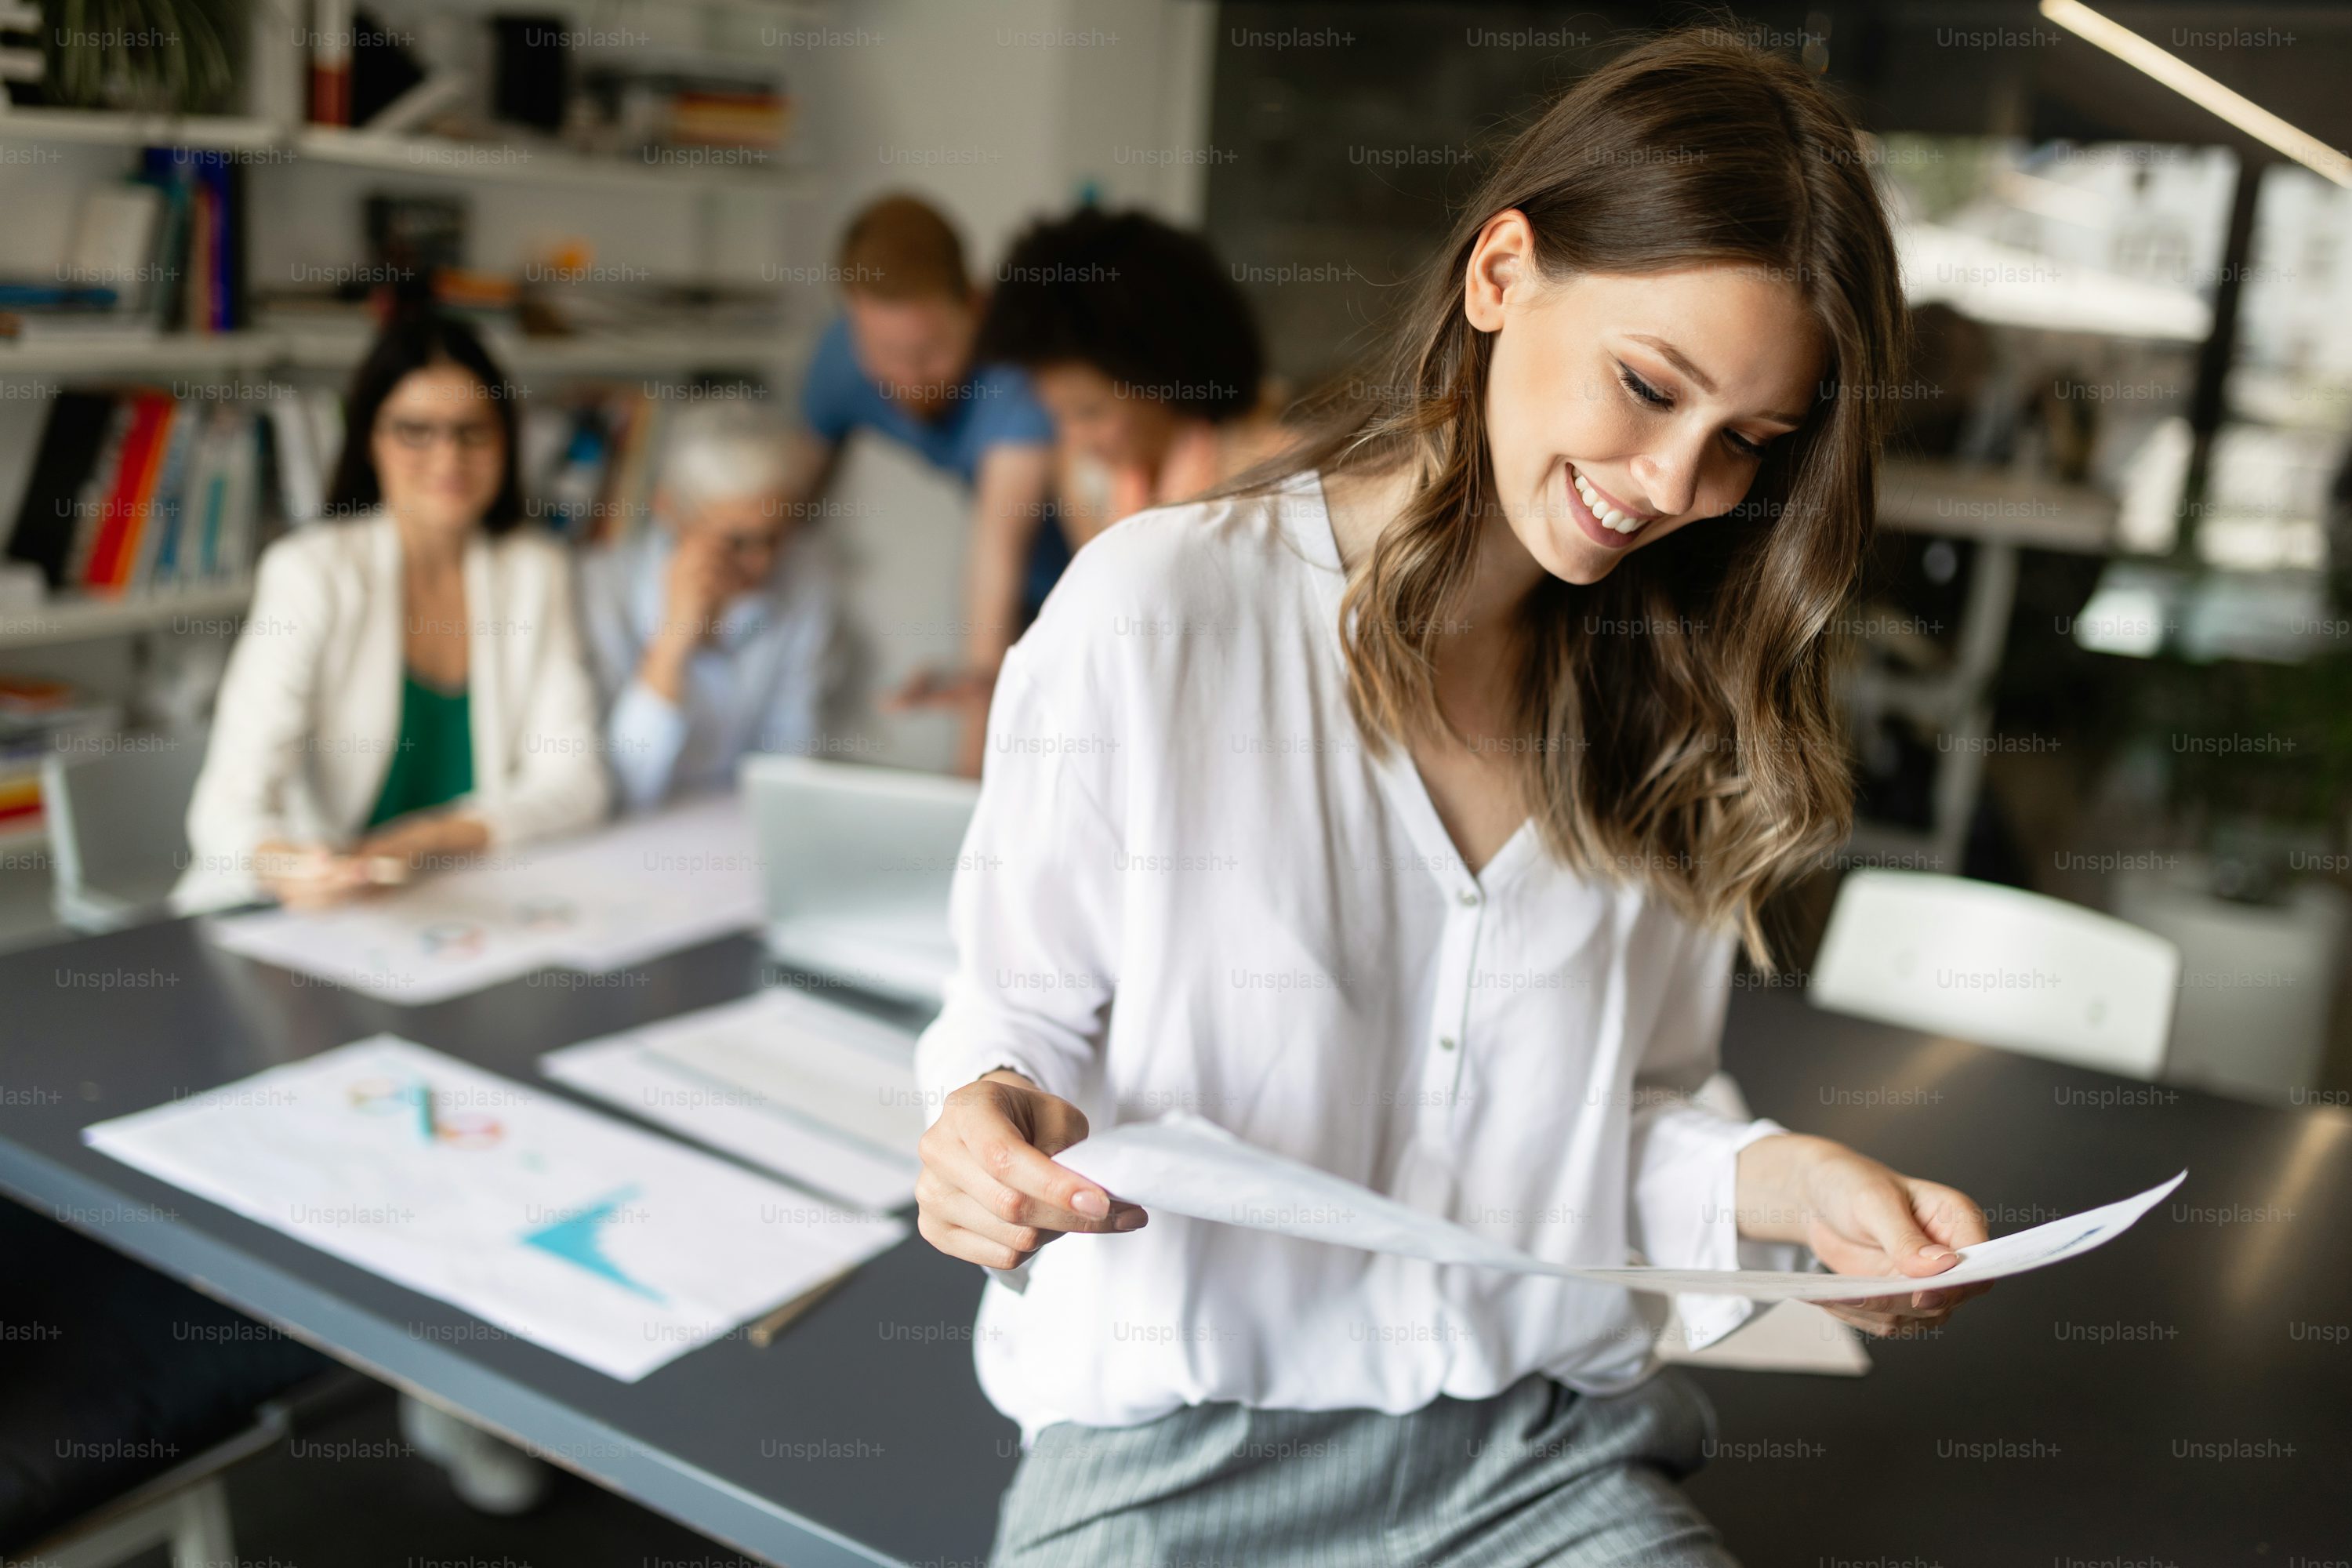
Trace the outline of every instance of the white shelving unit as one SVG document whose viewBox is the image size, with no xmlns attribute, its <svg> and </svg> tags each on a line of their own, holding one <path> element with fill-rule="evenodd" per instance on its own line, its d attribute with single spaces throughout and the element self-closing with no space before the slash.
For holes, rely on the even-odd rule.
<svg viewBox="0 0 2352 1568">
<path fill-rule="evenodd" d="M 156 629 L 184 619 L 209 620 L 238 614 L 251 598 L 249 582 L 215 586 L 198 586 L 112 599 L 78 596 L 58 597 L 31 611 L 0 610 L 0 649 L 61 644 Z"/>
<path fill-rule="evenodd" d="M 322 329 L 271 328 L 226 333 L 60 337 L 0 345 L 0 377 L 90 380 L 154 378 L 179 375 L 263 375 L 297 371 L 343 373 L 354 367 L 369 344 L 365 333 Z M 632 372 L 678 374 L 698 369 L 763 370 L 808 344 L 807 328 L 789 325 L 779 340 L 711 332 L 583 334 L 576 337 L 533 337 L 486 332 L 485 343 L 511 373 L 521 378 L 598 377 Z"/>
<path fill-rule="evenodd" d="M 553 144 L 468 142 L 432 137 L 390 135 L 312 126 L 295 133 L 290 144 L 299 157 L 415 177 L 531 184 L 567 184 L 624 193 L 671 189 L 685 185 L 776 195 L 797 195 L 812 183 L 806 167 L 776 159 L 734 164 L 654 163 L 623 158 L 593 156 Z"/>
<path fill-rule="evenodd" d="M 248 182 L 267 182 L 297 169 L 345 170 L 354 177 L 633 197 L 688 192 L 700 206 L 685 228 L 709 252 L 721 227 L 714 203 L 800 199 L 820 189 L 819 172 L 794 141 L 770 154 L 740 162 L 661 162 L 582 153 L 551 137 L 522 135 L 485 142 L 320 126 L 303 117 L 307 60 L 298 41 L 310 16 L 310 0 L 252 0 L 239 113 L 177 116 L 8 105 L 0 93 L 0 141 L 122 147 L 157 146 L 260 154 L 244 163 Z M 0 376 L 115 378 L 182 374 L 265 374 L 283 370 L 342 371 L 356 362 L 357 351 L 331 331 L 275 322 L 258 330 L 225 334 L 62 335 L 0 344 Z M 807 347 L 807 323 L 789 321 L 775 338 L 694 330 L 558 338 L 504 337 L 497 345 L 518 376 L 601 375 L 639 365 L 663 374 L 695 369 L 773 372 L 790 353 Z M 742 17 L 794 29 L 820 24 L 832 14 L 825 0 L 666 0 L 659 5 L 614 7 L 607 0 L 552 0 L 544 9 L 600 27 L 683 26 L 707 53 L 726 54 Z M 375 10 L 388 26 L 436 12 L 483 19 L 509 7 L 500 0 L 381 0 Z M 740 19 L 732 36 L 721 23 Z"/>
<path fill-rule="evenodd" d="M 279 145 L 285 133 L 283 126 L 267 120 L 230 116 L 162 116 L 56 108 L 0 106 L 0 139 L 127 146 L 165 145 L 206 150 L 257 150 Z"/>
<path fill-rule="evenodd" d="M 94 331 L 84 334 L 49 336 L 17 342 L 0 342 L 0 376 L 89 380 L 258 372 L 271 363 L 282 349 L 282 334 L 243 332 L 210 334 L 146 332 L 119 334 Z"/>
</svg>

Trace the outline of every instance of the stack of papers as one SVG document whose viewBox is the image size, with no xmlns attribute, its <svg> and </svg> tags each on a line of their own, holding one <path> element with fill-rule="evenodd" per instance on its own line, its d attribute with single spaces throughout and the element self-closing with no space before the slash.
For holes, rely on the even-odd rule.
<svg viewBox="0 0 2352 1568">
<path fill-rule="evenodd" d="M 839 1207 L 709 1155 L 394 1037 L 379 1035 L 217 1089 L 86 1129 L 86 1142 L 129 1165 L 618 1379 L 632 1382 L 774 1305 L 799 1296 L 904 1239 L 903 1222 Z"/>
<path fill-rule="evenodd" d="M 1432 1261 L 1587 1280 L 1658 1294 L 1715 1294 L 1768 1300 L 1848 1300 L 1986 1281 L 2068 1260 L 2115 1238 L 2176 1188 L 2187 1173 L 2130 1198 L 1959 1250 L 1962 1261 L 1929 1279 L 1898 1275 L 1872 1277 L 1775 1270 L 1697 1270 L 1644 1267 L 1593 1268 L 1543 1261 L 1488 1237 L 1399 1203 L 1355 1183 L 1244 1142 L 1223 1129 L 1191 1112 L 1172 1112 L 1155 1121 L 1123 1124 L 1055 1154 L 1055 1161 L 1143 1208 Z"/>
<path fill-rule="evenodd" d="M 722 796 L 623 823 L 588 837 L 494 853 L 480 865 L 424 878 L 414 884 L 323 911 L 269 910 L 210 921 L 210 936 L 221 947 L 398 1004 L 425 1005 L 461 995 L 552 965 L 597 972 L 624 967 L 759 923 L 763 902 L 751 837 L 738 798 Z"/>
<path fill-rule="evenodd" d="M 847 1202 L 876 1209 L 896 1208 L 912 1201 L 924 1116 L 913 1068 L 914 1034 L 798 992 L 773 988 L 746 998 L 549 1053 L 540 1063 L 547 1076 Z"/>
</svg>

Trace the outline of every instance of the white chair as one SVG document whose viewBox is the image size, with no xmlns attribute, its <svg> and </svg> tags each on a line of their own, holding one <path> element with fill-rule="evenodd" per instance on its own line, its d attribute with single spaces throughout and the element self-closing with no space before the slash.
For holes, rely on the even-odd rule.
<svg viewBox="0 0 2352 1568">
<path fill-rule="evenodd" d="M 1807 992 L 1814 1005 L 2152 1081 L 2163 1067 L 2181 962 L 2173 942 L 2107 915 L 2018 889 L 1933 874 L 1860 868 L 1843 881 Z"/>
<path fill-rule="evenodd" d="M 205 755 L 206 736 L 190 736 L 125 737 L 152 744 L 84 754 L 51 753 L 44 759 L 43 796 L 53 866 L 52 905 L 58 921 L 76 931 L 103 932 L 166 913 L 170 890 L 187 863 L 186 816 Z"/>
</svg>

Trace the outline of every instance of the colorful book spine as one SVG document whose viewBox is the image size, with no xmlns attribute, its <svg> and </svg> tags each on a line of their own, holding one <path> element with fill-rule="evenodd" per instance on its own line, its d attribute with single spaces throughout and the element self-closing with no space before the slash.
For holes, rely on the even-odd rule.
<svg viewBox="0 0 2352 1568">
<path fill-rule="evenodd" d="M 157 508 L 162 479 L 174 436 L 174 428 L 184 422 L 177 402 L 158 394 L 142 401 L 154 408 L 154 429 L 142 465 L 134 479 L 119 551 L 112 563 L 111 576 L 100 586 L 110 593 L 121 594 L 130 586 L 145 549 Z"/>
<path fill-rule="evenodd" d="M 135 411 L 128 399 L 116 397 L 108 416 L 96 458 L 70 503 L 72 534 L 59 586 L 79 587 L 87 581 L 108 498 L 112 494 Z"/>
<path fill-rule="evenodd" d="M 143 394 L 133 398 L 129 429 L 112 479 L 98 515 L 95 538 L 81 582 L 86 588 L 110 590 L 118 584 L 141 496 L 151 486 L 152 470 L 171 404 L 167 398 Z"/>
<path fill-rule="evenodd" d="M 172 420 L 170 437 L 150 500 L 143 512 L 135 556 L 122 585 L 132 592 L 166 584 L 170 578 L 167 559 L 179 527 L 183 496 L 205 421 L 196 408 L 178 407 Z"/>
<path fill-rule="evenodd" d="M 311 122 L 323 126 L 348 127 L 352 122 L 352 78 L 354 14 L 350 0 L 314 0 L 310 103 Z"/>
</svg>

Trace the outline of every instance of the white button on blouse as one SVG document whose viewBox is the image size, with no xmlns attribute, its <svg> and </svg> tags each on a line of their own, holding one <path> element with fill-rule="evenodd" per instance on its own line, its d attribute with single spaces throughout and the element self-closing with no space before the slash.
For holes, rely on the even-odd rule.
<svg viewBox="0 0 2352 1568">
<path fill-rule="evenodd" d="M 1697 931 L 1641 889 L 1576 877 L 1549 856 L 1529 822 L 1474 875 L 1454 848 L 1405 750 L 1373 754 L 1347 710 L 1339 616 L 1343 576 L 1318 478 L 1307 474 L 1264 496 L 1153 510 L 1117 525 L 1082 551 L 1003 668 L 992 714 L 985 778 L 952 898 L 960 967 L 917 1058 L 934 1118 L 943 1096 L 1001 1064 L 1081 1106 L 1095 1128 L 1188 1109 L 1260 1145 L 1349 1178 L 1548 1259 L 1612 1267 L 1634 1256 L 1679 1268 L 1794 1267 L 1798 1250 L 1738 1242 L 1733 1215 L 1736 1152 L 1776 1124 L 1724 1121 L 1687 1099 L 1712 1071 L 1730 981 L 1730 936 Z M 1192 1402 L 1411 1412 L 1440 1395 L 1481 1399 L 1538 1370 L 1585 1391 L 1612 1391 L 1643 1377 L 1664 1303 L 1608 1287 L 1421 1262 L 1162 1215 L 1129 1236 L 1065 1236 L 1039 1251 L 1022 1292 L 991 1284 L 974 1331 L 982 1387 L 1029 1438 L 1052 1421 L 1130 1426 Z M 1733 1298 L 1684 1297 L 1680 1312 L 1696 1342 L 1727 1332 L 1751 1310 Z"/>
</svg>

